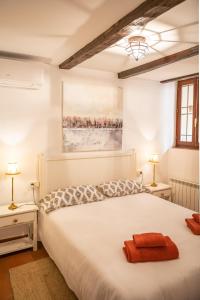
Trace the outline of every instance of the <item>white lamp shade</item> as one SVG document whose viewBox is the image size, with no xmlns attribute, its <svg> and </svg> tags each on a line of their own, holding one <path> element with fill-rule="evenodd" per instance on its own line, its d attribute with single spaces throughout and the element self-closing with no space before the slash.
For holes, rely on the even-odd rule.
<svg viewBox="0 0 200 300">
<path fill-rule="evenodd" d="M 154 163 L 158 163 L 159 161 L 159 155 L 155 153 L 153 154 L 151 154 L 149 161 L 150 162 Z"/>
<path fill-rule="evenodd" d="M 15 162 L 10 162 L 9 164 L 8 162 L 7 170 L 6 174 L 9 175 L 16 175 L 20 173 L 18 169 L 18 164 Z"/>
</svg>

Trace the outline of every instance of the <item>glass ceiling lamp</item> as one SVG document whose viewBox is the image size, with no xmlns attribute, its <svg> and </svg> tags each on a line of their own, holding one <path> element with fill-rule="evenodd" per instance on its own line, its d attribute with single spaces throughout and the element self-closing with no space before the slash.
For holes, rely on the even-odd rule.
<svg viewBox="0 0 200 300">
<path fill-rule="evenodd" d="M 145 57 L 149 52 L 149 48 L 147 43 L 145 37 L 141 36 L 132 36 L 128 38 L 128 47 L 125 49 L 130 56 L 134 57 L 136 61 Z"/>
</svg>

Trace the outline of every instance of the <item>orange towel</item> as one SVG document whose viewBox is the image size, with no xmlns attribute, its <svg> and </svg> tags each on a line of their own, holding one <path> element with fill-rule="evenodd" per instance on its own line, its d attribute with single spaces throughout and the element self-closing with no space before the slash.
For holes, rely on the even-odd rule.
<svg viewBox="0 0 200 300">
<path fill-rule="evenodd" d="M 179 252 L 177 247 L 173 241 L 167 236 L 165 236 L 165 238 L 166 246 L 162 247 L 157 247 L 141 248 L 137 248 L 135 244 L 134 240 L 126 241 L 124 243 L 125 247 L 123 247 L 124 252 L 129 263 L 130 262 L 134 262 L 132 263 L 140 262 L 157 261 L 170 260 L 175 259 L 179 257 Z"/>
<path fill-rule="evenodd" d="M 200 223 L 200 214 L 196 213 L 192 214 L 192 216 L 195 221 L 195 222 Z"/>
<path fill-rule="evenodd" d="M 187 224 L 187 225 L 195 235 L 200 235 L 200 224 L 198 223 L 193 219 L 185 219 L 185 220 Z"/>
<path fill-rule="evenodd" d="M 166 244 L 165 237 L 160 233 L 155 233 L 151 232 L 153 233 L 134 234 L 133 237 L 135 244 L 137 248 L 144 247 L 161 247 L 166 246 Z"/>
</svg>

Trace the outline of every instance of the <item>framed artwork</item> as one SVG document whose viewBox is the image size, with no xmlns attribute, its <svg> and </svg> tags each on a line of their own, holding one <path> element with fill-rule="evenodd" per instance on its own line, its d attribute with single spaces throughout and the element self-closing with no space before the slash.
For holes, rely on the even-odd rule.
<svg viewBox="0 0 200 300">
<path fill-rule="evenodd" d="M 122 89 L 120 88 L 109 85 L 102 85 L 86 82 L 82 83 L 72 82 L 68 83 L 63 82 L 63 120 L 62 124 L 63 130 L 63 148 L 64 152 L 100 151 L 113 150 L 120 150 L 122 146 L 122 134 L 123 124 L 122 115 L 123 111 L 122 98 Z"/>
</svg>

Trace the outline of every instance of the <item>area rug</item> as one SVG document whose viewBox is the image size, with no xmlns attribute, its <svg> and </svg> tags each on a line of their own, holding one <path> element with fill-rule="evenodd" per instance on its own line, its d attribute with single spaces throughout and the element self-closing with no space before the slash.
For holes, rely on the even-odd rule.
<svg viewBox="0 0 200 300">
<path fill-rule="evenodd" d="M 14 300 L 77 300 L 76 296 L 73 293 L 66 284 L 63 277 L 56 266 L 50 258 L 44 258 L 16 267 L 9 269 L 10 275 L 10 279 L 13 291 L 14 296 Z"/>
</svg>

